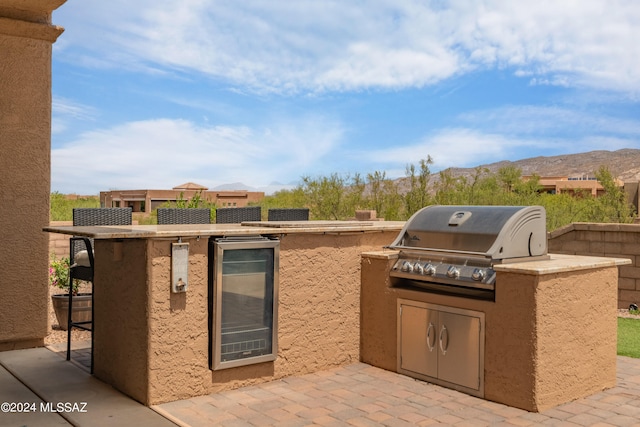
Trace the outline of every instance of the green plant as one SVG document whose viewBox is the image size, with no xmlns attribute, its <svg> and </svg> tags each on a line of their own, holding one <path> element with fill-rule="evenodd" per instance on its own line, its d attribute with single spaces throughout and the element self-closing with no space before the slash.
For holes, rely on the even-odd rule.
<svg viewBox="0 0 640 427">
<path fill-rule="evenodd" d="M 63 257 L 59 259 L 52 253 L 49 269 L 49 285 L 62 289 L 68 293 L 69 291 L 69 268 L 70 262 L 68 257 Z M 77 295 L 79 286 L 81 281 L 76 279 L 73 282 L 72 294 Z"/>
<path fill-rule="evenodd" d="M 50 196 L 50 221 L 71 221 L 73 216 L 72 212 L 74 208 L 91 208 L 100 207 L 100 202 L 99 197 L 89 196 L 72 198 L 58 192 L 53 192 Z"/>
<path fill-rule="evenodd" d="M 640 358 L 640 345 L 638 338 L 640 335 L 640 320 L 631 318 L 618 318 L 618 330 L 617 353 L 618 355 L 636 358 Z"/>
</svg>

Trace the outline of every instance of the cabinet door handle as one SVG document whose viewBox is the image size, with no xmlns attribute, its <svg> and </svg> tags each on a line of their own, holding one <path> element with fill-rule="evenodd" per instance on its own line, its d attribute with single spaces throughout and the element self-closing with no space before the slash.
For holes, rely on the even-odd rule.
<svg viewBox="0 0 640 427">
<path fill-rule="evenodd" d="M 429 349 L 429 351 L 433 351 L 436 345 L 435 329 L 435 325 L 429 321 L 429 325 L 427 331 L 427 345 Z"/>
<path fill-rule="evenodd" d="M 448 335 L 448 331 L 445 325 L 443 325 L 439 335 L 439 341 L 440 349 L 443 355 L 446 354 L 448 347 L 448 342 L 449 340 Z M 446 338 L 446 345 L 444 342 Z"/>
</svg>

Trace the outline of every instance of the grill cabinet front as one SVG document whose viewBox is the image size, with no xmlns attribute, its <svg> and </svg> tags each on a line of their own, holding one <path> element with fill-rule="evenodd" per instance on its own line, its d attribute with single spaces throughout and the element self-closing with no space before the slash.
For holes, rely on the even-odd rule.
<svg viewBox="0 0 640 427">
<path fill-rule="evenodd" d="M 452 388 L 480 397 L 484 396 L 484 313 L 456 308 L 403 299 L 398 299 L 397 319 L 398 331 L 398 372 Z"/>
</svg>

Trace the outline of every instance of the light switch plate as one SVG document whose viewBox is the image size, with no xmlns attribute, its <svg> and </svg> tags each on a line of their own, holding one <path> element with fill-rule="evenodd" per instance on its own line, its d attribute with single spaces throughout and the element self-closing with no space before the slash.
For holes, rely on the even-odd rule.
<svg viewBox="0 0 640 427">
<path fill-rule="evenodd" d="M 172 243 L 172 264 L 171 275 L 172 279 L 171 284 L 171 288 L 172 292 L 177 293 L 186 292 L 188 287 L 188 274 L 189 252 L 189 243 Z"/>
</svg>

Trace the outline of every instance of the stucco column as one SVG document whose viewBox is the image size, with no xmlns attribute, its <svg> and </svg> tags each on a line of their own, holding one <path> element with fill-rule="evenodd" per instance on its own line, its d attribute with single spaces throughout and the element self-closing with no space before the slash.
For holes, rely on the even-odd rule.
<svg viewBox="0 0 640 427">
<path fill-rule="evenodd" d="M 1 0 L 0 5 L 0 241 L 0 257 L 2 264 L 0 271 L 0 351 L 42 345 L 47 332 L 48 312 L 48 234 L 41 230 L 49 221 L 51 110 L 51 59 L 52 45 L 64 29 L 51 24 L 51 12 L 62 5 L 66 0 Z"/>
</svg>

